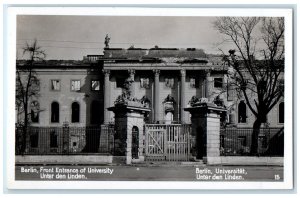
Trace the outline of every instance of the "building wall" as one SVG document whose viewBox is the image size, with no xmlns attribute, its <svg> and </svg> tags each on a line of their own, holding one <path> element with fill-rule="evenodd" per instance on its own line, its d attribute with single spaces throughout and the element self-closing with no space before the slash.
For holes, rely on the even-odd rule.
<svg viewBox="0 0 300 198">
<path fill-rule="evenodd" d="M 65 70 L 63 71 L 37 71 L 37 76 L 40 82 L 40 86 L 39 97 L 30 99 L 32 101 L 37 100 L 40 106 L 39 121 L 38 123 L 32 123 L 31 126 L 62 126 L 63 122 L 68 122 L 72 126 L 85 126 L 90 125 L 90 116 L 91 104 L 93 100 L 97 100 L 103 105 L 103 88 L 101 87 L 100 91 L 91 91 L 91 80 L 101 80 L 101 76 L 97 73 L 90 73 L 86 70 L 75 71 L 73 70 Z M 71 106 L 73 102 L 78 102 L 80 107 L 80 114 L 79 123 L 71 123 L 71 117 L 72 113 Z M 55 101 L 59 103 L 59 123 L 51 123 L 51 103 Z M 71 91 L 71 80 L 80 80 L 81 84 L 81 88 L 80 91 Z M 60 90 L 58 91 L 51 90 L 51 80 L 60 80 Z"/>
<path fill-rule="evenodd" d="M 255 120 L 255 116 L 247 105 L 246 106 L 246 117 L 247 115 L 246 123 L 239 123 L 238 118 L 238 107 L 239 103 L 243 100 L 246 102 L 244 97 L 243 94 L 238 98 L 237 94 L 235 93 L 233 101 L 229 101 L 227 106 L 231 105 L 234 107 L 235 117 L 235 124 L 239 127 L 252 127 Z M 269 124 L 270 127 L 283 127 L 285 123 L 279 123 L 279 106 L 281 102 L 284 102 L 284 97 L 282 97 L 268 114 L 267 117 L 267 123 L 265 124 Z M 247 90 L 247 95 L 252 107 L 256 110 L 256 108 L 254 100 L 257 100 L 257 95 L 253 92 L 249 90 Z M 284 74 L 279 75 L 279 80 L 284 80 Z"/>
<path fill-rule="evenodd" d="M 36 72 L 40 81 L 40 88 L 39 97 L 36 99 L 39 103 L 41 112 L 39 114 L 39 123 L 32 123 L 33 126 L 62 126 L 63 122 L 68 122 L 72 126 L 87 126 L 91 125 L 91 105 L 92 101 L 96 100 L 100 102 L 102 110 L 101 119 L 103 122 L 103 113 L 104 107 L 103 102 L 104 98 L 102 72 L 91 72 L 86 69 L 69 69 L 59 70 L 55 69 L 49 70 L 41 69 Z M 180 75 L 179 71 L 161 71 L 160 75 L 159 90 L 160 117 L 160 121 L 163 122 L 165 118 L 165 111 L 163 103 L 164 99 L 170 94 L 176 101 L 173 118 L 174 121 L 180 121 L 180 96 L 181 92 L 180 87 Z M 134 97 L 139 99 L 145 96 L 150 100 L 150 104 L 151 111 L 149 119 L 152 122 L 154 118 L 154 75 L 152 71 L 141 72 L 137 71 L 135 75 L 134 90 Z M 199 86 L 192 88 L 190 82 L 191 77 L 195 77 L 194 71 L 190 73 L 187 72 L 185 84 L 185 102 L 184 106 L 187 107 L 190 100 L 194 96 L 199 98 L 204 97 L 205 89 L 205 76 L 197 74 Z M 227 101 L 227 92 L 220 94 L 220 98 L 223 99 L 226 106 L 233 106 L 235 114 L 234 120 L 237 127 L 252 127 L 255 117 L 246 105 L 247 116 L 246 123 L 238 123 L 238 105 L 243 98 L 234 97 L 233 101 Z M 114 106 L 114 102 L 119 95 L 122 94 L 122 88 L 117 88 L 116 83 L 116 77 L 115 73 L 111 73 L 110 78 L 110 107 Z M 279 104 L 284 101 L 283 97 L 274 107 L 270 112 L 268 116 L 268 121 L 271 127 L 280 127 L 284 124 L 279 122 Z M 54 100 L 60 104 L 60 118 L 59 123 L 51 123 L 51 104 Z M 80 106 L 80 123 L 71 123 L 71 104 L 76 101 Z M 214 88 L 213 78 L 224 78 L 224 74 L 214 73 L 211 76 L 210 92 L 212 93 L 211 97 L 214 98 L 227 88 Z M 81 80 L 81 91 L 71 91 L 71 80 Z M 62 88 L 58 91 L 52 91 L 50 88 L 51 84 L 51 80 L 60 80 Z M 149 77 L 149 88 L 140 88 L 140 77 Z M 91 80 L 100 80 L 100 91 L 91 91 Z M 174 78 L 174 87 L 170 88 L 166 87 L 165 82 L 166 77 Z M 185 122 L 190 124 L 190 114 L 185 112 Z M 110 111 L 110 121 L 114 122 L 114 113 Z M 123 74 L 124 77 L 128 76 L 127 69 Z M 255 95 L 249 99 L 254 102 Z"/>
<path fill-rule="evenodd" d="M 248 106 L 246 104 L 246 114 L 247 116 L 246 123 L 239 123 L 238 120 L 238 105 L 243 98 L 242 99 L 238 99 L 233 102 L 233 103 L 235 110 L 235 123 L 237 126 L 238 127 L 252 127 L 255 120 L 255 116 L 254 115 Z M 284 123 L 279 123 L 279 104 L 284 101 L 283 97 L 273 108 L 269 113 L 267 117 L 267 121 L 269 125 L 269 127 L 283 127 L 284 125 Z M 253 108 L 254 107 L 254 103 L 252 103 Z M 252 102 L 254 98 L 252 96 Z"/>
</svg>

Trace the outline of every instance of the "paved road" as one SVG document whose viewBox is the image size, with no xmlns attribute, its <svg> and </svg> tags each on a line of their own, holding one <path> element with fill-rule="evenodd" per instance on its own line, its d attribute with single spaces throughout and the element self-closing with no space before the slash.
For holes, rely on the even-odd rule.
<svg viewBox="0 0 300 198">
<path fill-rule="evenodd" d="M 45 166 L 35 165 L 19 165 L 15 167 L 16 175 L 16 180 L 75 180 L 110 181 L 283 181 L 283 167 L 273 166 L 193 166 L 137 166 L 139 165 L 131 166 L 94 166 L 90 165 L 86 166 L 70 165 L 49 165 Z"/>
</svg>

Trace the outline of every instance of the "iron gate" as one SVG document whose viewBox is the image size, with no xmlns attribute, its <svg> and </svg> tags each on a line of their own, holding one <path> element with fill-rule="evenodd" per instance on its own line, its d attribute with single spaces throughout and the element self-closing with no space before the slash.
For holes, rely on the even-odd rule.
<svg viewBox="0 0 300 198">
<path fill-rule="evenodd" d="M 178 125 L 180 124 L 173 125 L 152 125 L 146 125 L 145 128 L 145 139 L 146 147 L 145 152 L 147 161 L 189 161 L 190 145 L 190 139 L 191 125 Z"/>
</svg>

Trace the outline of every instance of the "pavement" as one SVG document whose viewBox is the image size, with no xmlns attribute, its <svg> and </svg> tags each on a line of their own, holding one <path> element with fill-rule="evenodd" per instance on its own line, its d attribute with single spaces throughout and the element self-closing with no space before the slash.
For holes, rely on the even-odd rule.
<svg viewBox="0 0 300 198">
<path fill-rule="evenodd" d="M 236 182 L 245 181 L 273 181 L 283 182 L 283 166 L 211 166 L 202 164 L 198 165 L 191 163 L 186 164 L 178 163 L 158 163 L 152 162 L 152 163 L 128 165 L 111 164 L 109 165 L 47 165 L 43 164 L 25 165 L 15 165 L 15 180 L 50 180 L 73 181 L 83 180 L 86 181 L 200 181 L 215 181 L 219 182 L 224 181 Z"/>
</svg>

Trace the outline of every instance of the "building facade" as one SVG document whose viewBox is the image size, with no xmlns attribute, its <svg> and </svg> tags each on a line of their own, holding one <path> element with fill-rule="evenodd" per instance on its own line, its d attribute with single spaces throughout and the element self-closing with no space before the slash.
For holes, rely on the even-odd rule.
<svg viewBox="0 0 300 198">
<path fill-rule="evenodd" d="M 29 103 L 31 126 L 61 126 L 65 121 L 72 126 L 90 126 L 110 123 L 114 123 L 114 113 L 106 109 L 113 106 L 118 97 L 124 92 L 124 85 L 130 78 L 131 82 L 129 88 L 132 96 L 138 100 L 145 99 L 149 102 L 150 112 L 145 122 L 152 123 L 168 124 L 175 123 L 191 123 L 190 114 L 183 109 L 189 106 L 193 97 L 201 98 L 206 101 L 213 103 L 219 102 L 228 109 L 226 121 L 239 127 L 252 127 L 255 118 L 245 103 L 243 97 L 237 97 L 236 93 L 228 87 L 228 66 L 224 64 L 221 56 L 207 54 L 201 49 L 190 48 L 184 49 L 155 47 L 150 49 L 131 48 L 127 49 L 117 48 L 104 48 L 104 55 L 92 55 L 85 57 L 83 61 L 46 61 L 35 64 L 34 70 L 39 81 L 39 95 L 31 98 Z M 269 114 L 267 121 L 269 126 L 276 127 L 283 127 L 284 117 L 284 103 L 282 98 Z M 22 110 L 17 108 L 17 122 L 22 120 Z M 23 67 L 20 61 L 16 67 Z"/>
</svg>

